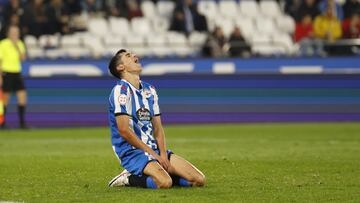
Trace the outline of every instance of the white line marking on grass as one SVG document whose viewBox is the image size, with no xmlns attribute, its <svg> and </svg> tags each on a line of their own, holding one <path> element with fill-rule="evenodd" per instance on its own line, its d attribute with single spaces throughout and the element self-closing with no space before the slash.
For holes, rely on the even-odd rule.
<svg viewBox="0 0 360 203">
<path fill-rule="evenodd" d="M 16 201 L 6 201 L 0 200 L 0 203 L 24 203 L 24 201 L 20 202 Z"/>
</svg>

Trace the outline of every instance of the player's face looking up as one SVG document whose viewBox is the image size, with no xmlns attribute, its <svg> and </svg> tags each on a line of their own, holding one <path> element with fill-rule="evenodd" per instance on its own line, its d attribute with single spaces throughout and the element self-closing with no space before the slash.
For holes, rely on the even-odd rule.
<svg viewBox="0 0 360 203">
<path fill-rule="evenodd" d="M 127 52 L 125 52 L 121 54 L 121 58 L 122 64 L 119 65 L 118 68 L 119 71 L 125 71 L 131 73 L 140 74 L 142 69 L 140 64 L 139 59 L 135 54 Z"/>
</svg>

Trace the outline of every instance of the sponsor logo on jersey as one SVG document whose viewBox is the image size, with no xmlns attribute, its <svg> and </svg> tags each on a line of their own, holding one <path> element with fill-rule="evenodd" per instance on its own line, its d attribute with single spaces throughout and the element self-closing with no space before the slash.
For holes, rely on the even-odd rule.
<svg viewBox="0 0 360 203">
<path fill-rule="evenodd" d="M 138 110 L 137 110 L 136 114 L 138 119 L 141 121 L 150 121 L 151 119 L 151 114 L 149 110 L 143 107 L 142 107 Z"/>
</svg>

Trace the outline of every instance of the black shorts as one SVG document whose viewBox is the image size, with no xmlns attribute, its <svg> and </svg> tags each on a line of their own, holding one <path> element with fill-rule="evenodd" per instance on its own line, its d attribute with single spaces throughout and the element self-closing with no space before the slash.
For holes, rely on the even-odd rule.
<svg viewBox="0 0 360 203">
<path fill-rule="evenodd" d="M 15 92 L 20 90 L 24 90 L 25 88 L 24 82 L 23 78 L 20 73 L 10 73 L 4 72 L 2 73 L 3 83 L 2 88 L 3 92 Z"/>
</svg>

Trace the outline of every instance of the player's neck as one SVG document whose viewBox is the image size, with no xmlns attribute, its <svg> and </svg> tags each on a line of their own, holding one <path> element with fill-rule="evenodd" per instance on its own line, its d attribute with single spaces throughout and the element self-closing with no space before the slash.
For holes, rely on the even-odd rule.
<svg viewBox="0 0 360 203">
<path fill-rule="evenodd" d="M 125 79 L 127 81 L 133 86 L 137 89 L 140 89 L 140 76 L 138 74 L 134 74 L 128 73 L 124 75 L 123 79 Z"/>
</svg>

